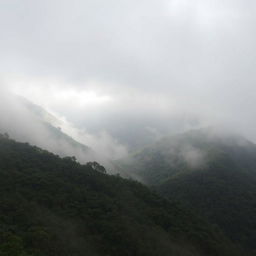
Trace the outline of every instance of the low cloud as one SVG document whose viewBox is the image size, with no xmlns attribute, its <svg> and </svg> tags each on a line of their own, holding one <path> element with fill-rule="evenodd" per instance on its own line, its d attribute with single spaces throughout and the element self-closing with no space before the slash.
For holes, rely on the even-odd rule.
<svg viewBox="0 0 256 256">
<path fill-rule="evenodd" d="M 101 131 L 100 133 L 94 135 L 89 133 L 85 130 L 81 130 L 75 127 L 64 118 L 60 118 L 61 122 L 59 126 L 63 132 L 69 135 L 76 140 L 83 144 L 88 146 L 94 150 L 100 156 L 104 157 L 105 159 L 114 160 L 122 158 L 127 156 L 128 152 L 125 146 L 121 144 L 111 136 L 105 131 Z"/>
<path fill-rule="evenodd" d="M 70 1 L 64 0 L 47 0 L 39 2 L 28 0 L 21 1 L 11 0 L 2 0 L 0 11 L 0 83 L 0 87 L 5 87 L 25 97 L 58 116 L 64 116 L 66 120 L 79 130 L 88 133 L 92 142 L 99 136 L 105 142 L 111 141 L 117 150 L 99 146 L 116 157 L 120 152 L 124 152 L 122 144 L 129 150 L 135 150 L 156 140 L 152 132 L 158 136 L 182 131 L 192 128 L 209 125 L 225 126 L 232 130 L 243 134 L 255 141 L 255 109 L 256 96 L 255 83 L 256 37 L 254 32 L 256 19 L 254 12 L 256 5 L 255 1 L 229 0 L 158 0 L 125 1 L 81 0 Z"/>
<path fill-rule="evenodd" d="M 85 131 L 81 131 L 73 126 L 65 120 L 57 118 L 40 107 L 24 99 L 14 95 L 4 90 L 1 90 L 0 99 L 0 117 L 1 115 L 0 130 L 1 133 L 8 133 L 10 137 L 21 142 L 29 142 L 29 143 L 50 151 L 61 156 L 74 156 L 82 163 L 95 160 L 105 165 L 110 168 L 112 168 L 111 163 L 112 160 L 126 156 L 127 152 L 126 148 L 120 144 L 105 132 L 102 132 L 98 135 L 93 135 Z"/>
<path fill-rule="evenodd" d="M 181 149 L 180 155 L 183 160 L 191 169 L 195 169 L 203 167 L 206 163 L 207 158 L 206 153 L 201 150 L 190 145 L 183 145 Z"/>
</svg>

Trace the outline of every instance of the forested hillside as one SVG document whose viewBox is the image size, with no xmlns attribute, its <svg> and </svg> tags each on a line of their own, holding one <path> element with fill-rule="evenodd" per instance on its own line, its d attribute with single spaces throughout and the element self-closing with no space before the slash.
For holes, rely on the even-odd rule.
<svg viewBox="0 0 256 256">
<path fill-rule="evenodd" d="M 123 168 L 130 170 L 132 176 L 155 188 L 162 195 L 173 200 L 178 200 L 185 204 L 199 214 L 205 216 L 211 223 L 215 224 L 224 231 L 226 235 L 236 243 L 240 244 L 245 248 L 256 249 L 255 241 L 256 235 L 256 145 L 239 136 L 227 134 L 218 133 L 212 130 L 203 129 L 189 132 L 175 136 L 166 138 L 134 155 L 129 159 L 123 162 Z"/>
<path fill-rule="evenodd" d="M 235 242 L 241 243 L 244 247 L 256 250 L 255 240 L 256 238 L 256 163 L 255 165 L 256 155 L 249 157 L 243 150 L 234 152 L 230 149 L 231 155 L 224 151 L 219 153 L 213 160 L 208 163 L 207 167 L 187 173 L 181 173 L 166 181 L 157 187 L 157 190 L 163 195 L 169 198 L 180 200 L 189 206 L 195 208 L 199 214 L 206 216 L 212 223 L 218 224 L 221 229 Z"/>
<path fill-rule="evenodd" d="M 243 255 L 224 235 L 220 230 L 176 203 L 167 201 L 154 193 L 140 183 L 115 176 L 106 175 L 103 168 L 95 168 L 96 164 L 79 165 L 73 157 L 61 158 L 39 148 L 11 140 L 5 135 L 0 135 L 0 255 L 6 256 L 85 255 L 109 255 L 113 256 L 128 255 L 161 255 L 180 255 L 184 256 L 203 255 Z"/>
</svg>

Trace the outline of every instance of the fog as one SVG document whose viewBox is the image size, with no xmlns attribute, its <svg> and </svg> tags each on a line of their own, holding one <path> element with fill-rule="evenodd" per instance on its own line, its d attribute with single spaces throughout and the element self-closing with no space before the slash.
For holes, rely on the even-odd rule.
<svg viewBox="0 0 256 256">
<path fill-rule="evenodd" d="M 0 114 L 1 118 L 0 127 L 0 133 L 4 134 L 7 133 L 11 138 L 21 142 L 29 143 L 36 146 L 54 153 L 62 157 L 73 156 L 81 163 L 96 161 L 102 164 L 107 168 L 109 172 L 114 171 L 114 167 L 110 161 L 121 158 L 126 157 L 128 153 L 125 147 L 117 142 L 116 140 L 106 133 L 102 133 L 98 135 L 94 135 L 89 133 L 84 130 L 79 130 L 73 126 L 64 119 L 58 118 L 49 113 L 42 108 L 34 104 L 19 96 L 12 94 L 5 90 L 1 90 L 0 103 Z"/>
<path fill-rule="evenodd" d="M 211 125 L 222 127 L 241 134 L 255 141 L 256 110 L 255 67 L 256 58 L 255 43 L 256 5 L 255 1 L 229 0 L 146 0 L 125 0 L 121 1 L 84 0 L 66 1 L 54 0 L 36 1 L 0 0 L 0 87 L 22 96 L 45 109 L 60 121 L 59 127 L 75 139 L 112 159 L 122 158 L 130 151 L 136 150 L 157 140 L 165 135 Z M 47 146 L 47 135 L 23 108 L 17 107 L 13 101 L 3 100 L 1 104 L 1 125 L 23 141 L 32 135 L 35 144 Z M 189 154 L 188 162 L 198 158 L 199 154 Z M 18 127 L 30 132 L 17 134 Z M 6 109 L 12 109 L 12 114 L 5 115 Z M 10 122 L 9 117 L 13 117 L 14 122 Z"/>
</svg>

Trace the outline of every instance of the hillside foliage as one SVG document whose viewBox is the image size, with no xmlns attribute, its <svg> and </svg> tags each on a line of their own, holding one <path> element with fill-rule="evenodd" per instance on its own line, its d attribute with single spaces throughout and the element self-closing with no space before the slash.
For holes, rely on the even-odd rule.
<svg viewBox="0 0 256 256">
<path fill-rule="evenodd" d="M 242 255 L 239 251 L 219 229 L 176 203 L 167 201 L 156 194 L 140 183 L 115 176 L 111 176 L 92 168 L 92 163 L 85 165 L 78 164 L 73 157 L 61 158 L 37 147 L 33 147 L 25 143 L 18 143 L 1 134 L 0 139 L 0 256 L 41 256 L 74 255 L 135 256 L 158 256 L 180 255 L 184 256 L 205 255 Z"/>
</svg>

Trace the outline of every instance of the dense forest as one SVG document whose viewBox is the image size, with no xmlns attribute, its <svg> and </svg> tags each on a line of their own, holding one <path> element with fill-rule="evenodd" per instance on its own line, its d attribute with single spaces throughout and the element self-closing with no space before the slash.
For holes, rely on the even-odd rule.
<svg viewBox="0 0 256 256">
<path fill-rule="evenodd" d="M 210 224 L 204 219 L 196 215 L 176 202 L 165 200 L 138 182 L 121 178 L 117 175 L 113 176 L 107 175 L 104 168 L 96 163 L 79 164 L 74 157 L 62 158 L 37 147 L 33 147 L 26 143 L 18 143 L 10 139 L 5 135 L 0 135 L 0 256 L 87 255 L 107 255 L 111 256 L 130 255 L 161 255 L 180 255 L 184 256 L 205 255 L 246 255 L 226 237 L 218 227 Z"/>
<path fill-rule="evenodd" d="M 236 167 L 232 161 L 225 158 L 213 163 L 207 168 L 194 172 L 178 175 L 174 177 L 157 187 L 157 190 L 163 195 L 169 198 L 180 200 L 188 206 L 196 209 L 198 213 L 207 217 L 211 223 L 215 223 L 235 242 L 241 243 L 245 248 L 256 249 L 255 241 L 256 237 L 256 174 L 252 173 L 240 172 Z"/>
<path fill-rule="evenodd" d="M 148 185 L 153 187 L 160 194 L 172 200 L 177 200 L 181 202 L 198 214 L 207 218 L 209 222 L 218 226 L 231 240 L 252 251 L 256 250 L 255 240 L 256 236 L 256 145 L 241 137 L 236 135 L 219 134 L 207 129 L 192 131 L 176 136 L 166 138 L 134 155 L 129 159 L 123 162 L 123 168 L 131 170 L 135 174 L 132 176 L 141 180 Z"/>
</svg>

